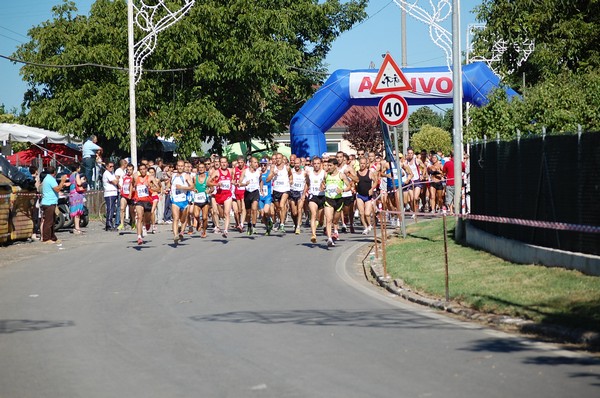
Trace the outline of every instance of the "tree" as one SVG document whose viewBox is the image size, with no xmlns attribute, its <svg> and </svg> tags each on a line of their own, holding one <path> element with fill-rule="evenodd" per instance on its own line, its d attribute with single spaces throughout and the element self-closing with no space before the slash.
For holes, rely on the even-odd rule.
<svg viewBox="0 0 600 398">
<path fill-rule="evenodd" d="M 581 72 L 597 69 L 600 65 L 600 2 L 593 0 L 483 0 L 476 10 L 478 20 L 486 23 L 485 28 L 477 34 L 476 42 L 476 53 L 489 57 L 490 45 L 499 39 L 506 40 L 508 50 L 502 56 L 500 62 L 500 71 L 502 76 L 506 76 L 509 84 L 517 89 L 521 86 L 524 73 L 528 84 L 535 84 L 566 71 Z M 534 52 L 524 64 L 519 64 L 519 48 L 525 40 L 533 40 L 535 44 Z"/>
<path fill-rule="evenodd" d="M 452 149 L 452 141 L 450 133 L 438 127 L 428 125 L 424 125 L 419 132 L 415 133 L 411 138 L 411 146 L 417 151 L 425 150 L 429 151 L 433 150 L 437 151 L 440 150 L 444 153 L 449 153 Z"/>
<path fill-rule="evenodd" d="M 324 59 L 334 39 L 365 17 L 366 0 L 353 0 L 342 3 L 338 0 L 319 2 L 312 0 L 205 0 L 194 5 L 187 16 L 159 35 L 157 49 L 144 63 L 144 70 L 183 69 L 168 73 L 145 73 L 136 88 L 139 142 L 157 133 L 165 137 L 174 137 L 178 145 L 178 151 L 184 155 L 200 148 L 201 142 L 213 142 L 217 148 L 228 142 L 249 141 L 254 138 L 268 141 L 285 130 L 292 116 L 321 80 Z M 81 137 L 93 133 L 110 142 L 114 149 L 126 150 L 129 146 L 128 97 L 127 75 L 122 71 L 89 66 L 80 68 L 43 68 L 28 64 L 20 71 L 29 84 L 24 103 L 30 108 L 28 119 L 33 124 L 65 132 Z M 75 64 L 88 62 L 125 67 L 127 63 L 126 1 L 97 0 L 92 6 L 89 16 L 73 16 L 77 9 L 72 1 L 63 0 L 63 4 L 53 7 L 54 19 L 31 29 L 29 33 L 33 39 L 16 50 L 16 57 L 32 62 L 51 64 Z"/>
<path fill-rule="evenodd" d="M 371 117 L 360 111 L 354 108 L 341 118 L 341 120 L 347 127 L 348 131 L 343 134 L 342 138 L 349 141 L 353 149 L 362 149 L 367 152 L 372 151 L 379 152 L 383 152 L 383 137 L 381 132 L 379 119 L 375 116 Z"/>
<path fill-rule="evenodd" d="M 600 109 L 600 72 L 594 72 L 579 74 L 565 72 L 560 75 L 550 78 L 546 81 L 526 90 L 522 99 L 515 98 L 509 102 L 502 90 L 497 90 L 491 95 L 489 104 L 481 108 L 473 108 L 471 112 L 471 122 L 465 135 L 465 139 L 481 139 L 486 136 L 490 139 L 494 139 L 499 135 L 501 139 L 508 139 L 515 138 L 518 130 L 524 135 L 529 134 L 540 135 L 544 127 L 549 132 L 576 132 L 580 124 L 585 131 L 600 131 L 600 118 L 598 118 L 598 109 Z"/>
<path fill-rule="evenodd" d="M 415 111 L 409 115 L 409 126 L 413 129 L 419 130 L 424 125 L 428 125 L 442 128 L 443 122 L 443 116 L 438 113 L 434 112 L 430 107 L 426 106 L 422 106 Z"/>
</svg>

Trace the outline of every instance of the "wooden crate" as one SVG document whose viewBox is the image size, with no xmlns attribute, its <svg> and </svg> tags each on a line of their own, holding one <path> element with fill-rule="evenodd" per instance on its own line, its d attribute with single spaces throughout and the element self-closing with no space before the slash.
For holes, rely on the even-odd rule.
<svg viewBox="0 0 600 398">
<path fill-rule="evenodd" d="M 12 189 L 11 202 L 10 235 L 10 241 L 25 240 L 31 237 L 33 233 L 33 228 L 32 211 L 36 210 L 35 206 L 36 196 L 36 192 L 24 191 L 19 187 L 13 185 Z"/>
<path fill-rule="evenodd" d="M 10 235 L 9 230 L 10 204 L 10 198 L 12 191 L 10 184 L 0 183 L 0 243 L 6 243 L 9 239 Z"/>
</svg>

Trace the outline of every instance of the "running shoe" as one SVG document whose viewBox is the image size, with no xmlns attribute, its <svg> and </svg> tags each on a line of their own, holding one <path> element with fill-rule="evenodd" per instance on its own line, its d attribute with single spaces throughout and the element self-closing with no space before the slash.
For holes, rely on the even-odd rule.
<svg viewBox="0 0 600 398">
<path fill-rule="evenodd" d="M 138 245 L 142 245 L 144 243 L 142 237 L 138 235 L 137 243 Z"/>
<path fill-rule="evenodd" d="M 179 241 L 179 236 L 175 236 L 173 239 L 174 245 L 177 246 Z"/>
<path fill-rule="evenodd" d="M 295 234 L 298 235 L 300 234 L 300 228 L 299 227 L 295 229 Z"/>
<path fill-rule="evenodd" d="M 350 224 L 350 233 L 354 234 L 355 232 L 354 225 L 352 224 Z"/>
<path fill-rule="evenodd" d="M 335 231 L 332 235 L 332 240 L 335 241 L 339 239 L 339 234 L 336 232 Z"/>
<path fill-rule="evenodd" d="M 146 237 L 147 235 L 147 231 L 145 226 L 143 226 L 142 231 L 142 237 Z"/>
<path fill-rule="evenodd" d="M 313 244 L 318 242 L 317 241 L 316 235 L 312 235 L 311 237 L 311 241 Z"/>
<path fill-rule="evenodd" d="M 157 226 L 155 223 L 152 227 L 152 233 L 155 234 L 157 233 Z"/>
<path fill-rule="evenodd" d="M 227 230 L 223 230 L 222 236 L 223 238 L 227 238 L 228 236 L 228 232 Z"/>
<path fill-rule="evenodd" d="M 252 235 L 253 231 L 252 232 L 252 227 L 248 227 L 247 231 L 247 235 L 249 236 Z"/>
<path fill-rule="evenodd" d="M 335 244 L 333 240 L 331 239 L 333 238 L 328 238 L 327 242 L 327 246 L 330 247 L 335 246 Z"/>
<path fill-rule="evenodd" d="M 267 228 L 269 231 L 273 229 L 273 223 L 271 218 L 269 218 L 268 221 Z"/>
<path fill-rule="evenodd" d="M 122 223 L 121 222 L 117 228 L 118 231 L 120 231 L 124 229 L 124 224 Z"/>
<path fill-rule="evenodd" d="M 203 230 L 201 236 L 201 238 L 206 238 L 207 236 L 207 234 L 205 230 Z"/>
<path fill-rule="evenodd" d="M 342 226 L 341 231 L 342 233 L 346 233 L 347 232 L 347 228 L 345 224 L 343 225 Z"/>
<path fill-rule="evenodd" d="M 362 235 L 366 235 L 365 236 L 369 234 L 369 229 L 368 227 L 364 229 L 362 233 Z"/>
<path fill-rule="evenodd" d="M 241 225 L 239 225 L 235 228 L 241 233 L 243 233 L 244 229 L 245 228 Z"/>
<path fill-rule="evenodd" d="M 181 233 L 179 233 L 179 240 L 182 241 L 184 240 L 184 235 Z"/>
<path fill-rule="evenodd" d="M 281 223 L 279 229 L 279 231 L 284 233 L 286 232 L 285 227 L 283 223 Z"/>
</svg>

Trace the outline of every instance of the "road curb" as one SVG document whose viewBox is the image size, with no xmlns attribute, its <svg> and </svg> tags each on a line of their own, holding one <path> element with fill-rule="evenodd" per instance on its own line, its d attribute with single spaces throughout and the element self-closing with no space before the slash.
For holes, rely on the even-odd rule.
<svg viewBox="0 0 600 398">
<path fill-rule="evenodd" d="M 515 331 L 558 343 L 574 344 L 586 350 L 597 352 L 600 351 L 600 333 L 582 329 L 574 329 L 552 324 L 539 324 L 529 320 L 494 314 L 480 312 L 453 302 L 447 302 L 441 299 L 424 296 L 411 290 L 402 280 L 383 276 L 383 267 L 380 259 L 375 259 L 373 255 L 369 260 L 366 255 L 362 261 L 365 272 L 369 272 L 375 281 L 389 292 L 407 301 L 452 314 L 464 319 L 483 323 Z M 372 244 L 369 253 L 374 253 Z"/>
</svg>

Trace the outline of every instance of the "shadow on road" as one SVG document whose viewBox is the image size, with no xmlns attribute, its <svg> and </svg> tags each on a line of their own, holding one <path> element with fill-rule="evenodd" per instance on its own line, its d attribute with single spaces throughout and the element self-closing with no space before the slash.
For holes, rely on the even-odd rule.
<svg viewBox="0 0 600 398">
<path fill-rule="evenodd" d="M 359 311 L 329 310 L 292 310 L 288 311 L 241 311 L 190 317 L 193 321 L 200 322 L 256 323 L 273 325 L 282 324 L 291 324 L 307 326 L 334 326 L 375 328 L 430 329 L 434 326 L 436 330 L 445 329 L 454 329 L 458 327 L 445 322 L 438 322 L 431 319 L 412 315 L 406 312 L 397 310 Z"/>
<path fill-rule="evenodd" d="M 58 321 L 36 320 L 20 320 L 0 320 L 0 334 L 6 334 L 27 331 L 36 331 L 53 328 L 66 327 L 73 326 L 76 324 L 72 321 Z"/>
</svg>

